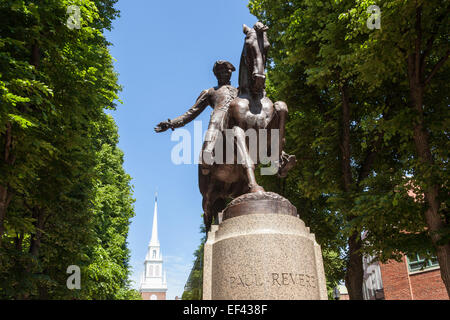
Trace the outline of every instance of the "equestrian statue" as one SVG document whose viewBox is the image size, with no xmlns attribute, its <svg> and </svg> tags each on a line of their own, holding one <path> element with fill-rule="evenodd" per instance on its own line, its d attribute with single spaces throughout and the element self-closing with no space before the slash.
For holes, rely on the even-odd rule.
<svg viewBox="0 0 450 320">
<path fill-rule="evenodd" d="M 262 163 L 258 147 L 266 145 L 272 156 L 275 151 L 276 160 L 276 172 L 278 176 L 284 178 L 296 162 L 295 156 L 287 154 L 283 150 L 285 143 L 285 128 L 288 112 L 287 106 L 282 100 L 274 103 L 266 96 L 265 85 L 265 68 L 268 50 L 270 46 L 267 36 L 268 27 L 258 21 L 253 28 L 243 25 L 245 40 L 239 67 L 239 85 L 238 89 L 231 86 L 230 79 L 235 68 L 229 61 L 218 60 L 213 67 L 213 71 L 218 81 L 218 85 L 202 92 L 194 105 L 185 114 L 172 120 L 164 121 L 158 124 L 155 128 L 156 133 L 180 127 L 193 120 L 209 105 L 213 108 L 210 121 L 203 145 L 199 166 L 199 188 L 203 198 L 202 204 L 204 212 L 203 216 L 205 225 L 208 231 L 213 222 L 217 223 L 219 213 L 225 209 L 228 201 L 248 193 L 265 193 L 264 189 L 257 182 L 255 176 L 255 167 Z M 249 145 L 252 141 L 246 137 L 248 129 L 256 131 L 256 151 L 253 155 Z M 224 155 L 231 146 L 233 151 L 231 163 L 217 158 L 218 154 Z M 277 129 L 278 139 L 275 144 L 275 150 L 270 150 L 273 143 L 271 133 Z M 231 145 L 225 137 L 225 132 L 232 133 L 233 139 Z M 258 134 L 264 129 L 269 134 L 263 135 Z M 264 138 L 268 141 L 258 141 Z"/>
</svg>

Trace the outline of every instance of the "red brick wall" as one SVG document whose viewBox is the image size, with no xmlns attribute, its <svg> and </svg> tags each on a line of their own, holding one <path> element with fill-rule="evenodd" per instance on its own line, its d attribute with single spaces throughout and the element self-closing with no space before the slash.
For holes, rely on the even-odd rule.
<svg viewBox="0 0 450 320">
<path fill-rule="evenodd" d="M 448 298 L 444 284 L 441 278 L 440 270 L 438 269 L 409 275 L 406 258 L 405 255 L 400 263 L 392 260 L 385 264 L 380 264 L 385 297 L 386 300 L 442 300 L 440 299 L 447 300 Z"/>
<path fill-rule="evenodd" d="M 164 292 L 141 292 L 142 299 L 145 300 L 151 300 L 151 296 L 154 295 L 158 296 L 157 297 L 157 300 L 166 300 L 166 293 Z"/>
<path fill-rule="evenodd" d="M 385 297 L 386 300 L 412 300 L 411 292 L 409 283 L 407 266 L 405 261 L 406 257 L 403 257 L 402 262 L 398 262 L 394 260 L 390 260 L 385 264 L 380 264 L 383 285 Z"/>
<path fill-rule="evenodd" d="M 410 275 L 410 280 L 412 288 L 413 294 L 415 300 L 447 300 L 448 298 L 445 286 L 442 280 L 440 271 L 438 268 L 437 270 L 427 271 L 421 273 Z"/>
</svg>

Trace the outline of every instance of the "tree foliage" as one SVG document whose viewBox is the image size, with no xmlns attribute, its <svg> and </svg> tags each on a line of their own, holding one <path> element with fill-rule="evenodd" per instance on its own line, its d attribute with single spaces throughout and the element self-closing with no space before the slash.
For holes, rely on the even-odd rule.
<svg viewBox="0 0 450 320">
<path fill-rule="evenodd" d="M 202 300 L 203 294 L 203 272 L 204 250 L 204 246 L 206 239 L 206 229 L 203 224 L 200 229 L 203 236 L 201 242 L 199 246 L 194 253 L 195 259 L 189 276 L 185 285 L 184 291 L 182 295 L 182 300 Z"/>
<path fill-rule="evenodd" d="M 448 273 L 449 242 L 448 191 L 448 61 L 448 4 L 444 7 L 440 1 L 377 1 L 363 0 L 353 1 L 339 0 L 333 1 L 299 0 L 294 1 L 250 0 L 249 9 L 268 26 L 271 43 L 268 93 L 274 98 L 286 101 L 290 109 L 290 120 L 287 130 L 287 149 L 296 154 L 299 163 L 283 185 L 278 184 L 278 189 L 299 208 L 300 214 L 316 235 L 325 252 L 332 243 L 333 252 L 344 251 L 346 282 L 351 299 L 362 299 L 362 254 L 369 254 L 383 261 L 398 257 L 402 253 L 437 251 L 444 282 Z M 381 8 L 381 29 L 369 29 L 366 22 L 372 13 L 366 10 L 374 3 Z M 367 231 L 365 241 L 360 240 L 362 231 Z M 331 270 L 338 270 L 343 266 L 337 265 Z"/>
<path fill-rule="evenodd" d="M 129 290 L 129 253 L 126 240 L 130 218 L 134 215 L 131 179 L 123 170 L 123 153 L 117 148 L 118 138 L 117 129 L 111 116 L 105 114 L 105 109 L 114 110 L 120 88 L 103 31 L 111 28 L 111 22 L 120 14 L 114 8 L 115 0 L 90 0 L 82 1 L 48 0 L 42 1 L 20 0 L 1 0 L 0 5 L 0 137 L 0 268 L 0 297 L 10 299 L 103 299 L 136 298 L 136 293 Z M 69 290 L 66 285 L 67 269 L 71 264 L 81 267 L 81 290 Z M 71 29 L 66 25 L 68 5 L 78 5 L 81 12 L 81 29 Z"/>
</svg>

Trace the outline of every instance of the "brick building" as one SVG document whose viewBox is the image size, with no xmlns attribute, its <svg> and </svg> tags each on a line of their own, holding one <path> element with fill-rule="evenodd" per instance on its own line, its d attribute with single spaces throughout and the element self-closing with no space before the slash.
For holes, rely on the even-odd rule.
<svg viewBox="0 0 450 320">
<path fill-rule="evenodd" d="M 403 256 L 400 262 L 391 260 L 386 263 L 373 262 L 371 257 L 363 257 L 363 263 L 364 273 L 363 294 L 365 300 L 448 300 L 447 292 L 441 277 L 439 265 L 435 257 L 427 261 L 420 255 Z M 348 296 L 345 288 L 340 288 L 341 296 L 340 300 L 347 300 Z"/>
<path fill-rule="evenodd" d="M 385 299 L 390 300 L 447 300 L 448 296 L 445 286 L 442 280 L 440 271 L 437 259 L 433 259 L 424 264 L 424 258 L 417 255 L 413 257 L 402 256 L 402 262 L 390 261 L 385 264 L 380 264 Z"/>
</svg>

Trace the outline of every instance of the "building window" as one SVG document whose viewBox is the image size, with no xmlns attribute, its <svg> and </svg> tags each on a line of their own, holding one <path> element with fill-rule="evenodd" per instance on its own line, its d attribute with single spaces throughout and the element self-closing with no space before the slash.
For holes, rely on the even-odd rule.
<svg viewBox="0 0 450 320">
<path fill-rule="evenodd" d="M 412 272 L 424 270 L 435 267 L 439 267 L 438 261 L 436 256 L 431 256 L 431 258 L 427 260 L 425 259 L 425 255 L 419 254 L 407 255 L 407 259 L 409 270 L 409 272 Z"/>
<path fill-rule="evenodd" d="M 151 265 L 149 265 L 148 274 L 149 277 L 153 277 L 153 266 Z"/>
<path fill-rule="evenodd" d="M 153 300 L 157 300 L 157 296 L 155 294 L 151 295 L 151 298 L 149 299 Z"/>
<path fill-rule="evenodd" d="M 153 254 L 152 259 L 156 259 L 156 250 L 153 250 Z"/>
<path fill-rule="evenodd" d="M 158 265 L 156 266 L 155 267 L 155 277 L 159 277 L 160 275 L 160 269 Z"/>
</svg>

